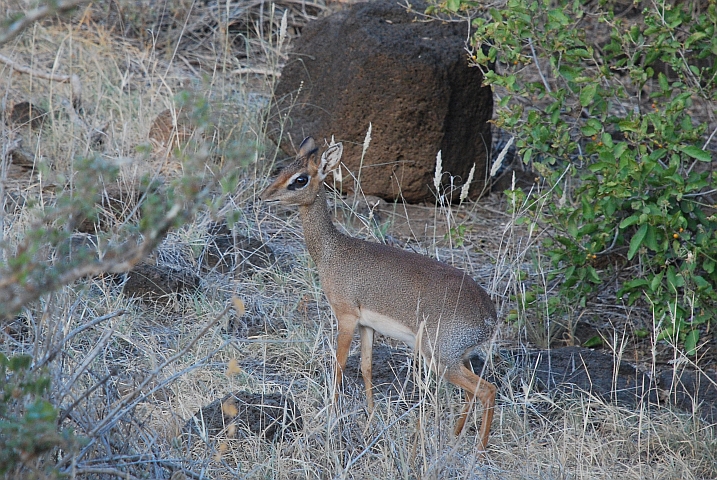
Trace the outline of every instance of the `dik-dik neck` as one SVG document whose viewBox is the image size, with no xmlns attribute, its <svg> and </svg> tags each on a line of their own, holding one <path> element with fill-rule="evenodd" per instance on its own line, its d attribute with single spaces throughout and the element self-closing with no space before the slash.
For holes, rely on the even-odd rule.
<svg viewBox="0 0 717 480">
<path fill-rule="evenodd" d="M 328 208 L 325 190 L 322 185 L 314 202 L 309 205 L 303 205 L 299 207 L 299 211 L 302 222 L 305 240 L 309 253 L 316 264 L 319 265 L 326 259 L 330 249 L 334 248 L 341 240 L 344 236 L 337 230 L 333 223 Z"/>
</svg>

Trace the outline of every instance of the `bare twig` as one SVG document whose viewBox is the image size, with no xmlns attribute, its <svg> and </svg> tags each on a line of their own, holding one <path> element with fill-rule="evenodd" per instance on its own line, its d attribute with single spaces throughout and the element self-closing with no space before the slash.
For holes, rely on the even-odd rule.
<svg viewBox="0 0 717 480">
<path fill-rule="evenodd" d="M 62 399 L 66 396 L 71 388 L 79 378 L 100 353 L 102 352 L 114 333 L 114 327 L 106 328 L 101 337 L 96 343 L 94 347 L 85 357 L 81 364 L 73 369 L 74 370 L 71 378 L 63 385 L 62 390 L 58 393 L 57 398 Z"/>
<path fill-rule="evenodd" d="M 109 467 L 104 467 L 98 466 L 104 464 L 116 464 L 120 461 L 125 464 L 135 464 L 146 461 L 146 456 L 141 455 L 115 455 L 109 458 L 98 458 L 93 460 L 100 462 L 95 466 L 88 466 L 78 465 L 73 468 L 69 467 L 62 472 L 66 474 L 73 473 L 77 475 L 91 473 L 98 473 L 115 474 L 116 469 Z M 160 458 L 155 458 L 153 463 L 163 466 L 174 472 L 181 472 L 190 478 L 199 479 L 207 478 L 206 476 L 195 472 L 178 464 L 185 459 L 168 460 Z M 127 477 L 123 471 L 122 478 L 137 478 L 132 476 Z"/>
<path fill-rule="evenodd" d="M 110 378 L 114 375 L 110 373 L 95 383 L 92 387 L 87 390 L 68 407 L 61 410 L 57 423 L 60 424 L 67 418 L 68 418 L 81 402 L 86 399 L 96 390 L 100 387 L 106 384 Z"/>
<path fill-rule="evenodd" d="M 717 132 L 717 128 L 715 128 L 710 135 L 703 145 L 702 149 L 707 151 L 710 143 Z"/>
<path fill-rule="evenodd" d="M 74 109 L 78 111 L 81 106 L 81 99 L 82 89 L 80 79 L 76 74 L 68 75 L 64 75 L 53 73 L 49 73 L 37 70 L 20 64 L 8 57 L 0 54 L 0 62 L 5 63 L 15 71 L 21 73 L 27 74 L 37 78 L 62 83 L 70 83 L 72 91 L 72 104 Z"/>
<path fill-rule="evenodd" d="M 545 87 L 547 92 L 551 93 L 551 88 L 541 68 L 539 59 L 536 51 L 533 44 L 532 38 L 529 38 L 528 41 L 534 61 L 540 77 Z"/>
<path fill-rule="evenodd" d="M 387 432 L 397 423 L 406 417 L 415 409 L 424 403 L 424 398 L 409 408 L 401 415 L 394 419 L 390 424 L 386 425 L 362 451 L 348 463 L 340 475 L 338 475 L 334 478 L 343 478 L 349 471 L 365 454 L 370 452 L 374 446 L 383 436 Z"/>
<path fill-rule="evenodd" d="M 88 433 L 88 437 L 94 437 L 100 432 L 104 431 L 107 427 L 126 413 L 125 409 L 130 405 L 139 392 L 150 383 L 153 378 L 166 367 L 175 362 L 187 354 L 201 337 L 209 331 L 229 310 L 230 306 L 227 306 L 224 310 L 206 324 L 202 329 L 187 345 L 174 355 L 163 362 L 147 375 L 145 379 L 135 390 L 135 392 L 124 397 L 114 409 Z"/>
<path fill-rule="evenodd" d="M 228 339 L 208 354 L 188 367 L 172 375 L 146 393 L 140 391 L 145 387 L 157 376 L 160 371 L 186 354 L 203 335 L 207 333 L 214 324 L 225 315 L 229 308 L 228 306 L 203 328 L 183 349 L 147 375 L 142 383 L 136 387 L 134 391 L 122 398 L 117 406 L 91 431 L 87 435 L 91 439 L 80 453 L 73 457 L 69 457 L 62 464 L 67 464 L 71 459 L 76 461 L 94 448 L 95 443 L 102 441 L 99 437 L 103 435 L 132 410 L 139 403 L 155 392 L 163 388 L 178 378 L 203 365 L 211 357 L 232 342 Z"/>
<path fill-rule="evenodd" d="M 139 480 L 138 478 L 126 472 L 122 471 L 118 469 L 107 467 L 85 467 L 83 468 L 74 469 L 72 472 L 73 475 L 108 475 L 115 476 L 122 479 Z"/>
<path fill-rule="evenodd" d="M 231 74 L 256 74 L 273 76 L 278 78 L 281 74 L 281 72 L 271 68 L 255 67 L 239 67 L 241 68 L 232 71 Z M 278 67 L 281 68 L 280 64 Z"/>
<path fill-rule="evenodd" d="M 125 309 L 121 309 L 110 313 L 96 318 L 89 322 L 76 328 L 66 335 L 63 340 L 65 343 L 71 339 L 78 334 L 104 321 L 111 319 L 115 317 L 124 315 L 129 313 L 129 311 Z"/>
<path fill-rule="evenodd" d="M 0 27 L 0 46 L 12 40 L 24 30 L 35 22 L 52 15 L 59 13 L 65 13 L 73 9 L 85 0 L 55 0 L 29 11 L 26 14 L 15 19 L 5 26 Z"/>
<path fill-rule="evenodd" d="M 109 319 L 129 313 L 128 310 L 122 309 L 96 318 L 91 321 L 76 328 L 62 338 L 60 342 L 39 361 L 34 364 L 33 370 L 36 370 L 41 367 L 55 357 L 66 343 L 80 333 L 95 326 L 100 323 Z"/>
<path fill-rule="evenodd" d="M 158 226 L 148 233 L 144 241 L 138 246 L 111 259 L 79 265 L 55 276 L 47 276 L 40 285 L 34 285 L 22 290 L 17 287 L 17 279 L 10 275 L 0 281 L 0 298 L 8 298 L 10 299 L 1 305 L 0 314 L 8 315 L 45 294 L 84 277 L 98 275 L 102 273 L 121 273 L 129 271 L 158 245 L 166 233 L 185 212 L 183 206 L 178 203 L 172 206 Z"/>
</svg>

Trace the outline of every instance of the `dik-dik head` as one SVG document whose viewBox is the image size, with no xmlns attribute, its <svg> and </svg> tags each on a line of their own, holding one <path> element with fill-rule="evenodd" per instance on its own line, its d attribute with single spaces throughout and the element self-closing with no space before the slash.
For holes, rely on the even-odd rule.
<svg viewBox="0 0 717 480">
<path fill-rule="evenodd" d="M 320 188 L 323 188 L 323 182 L 327 175 L 339 165 L 343 150 L 342 143 L 333 144 L 318 158 L 318 150 L 312 137 L 307 137 L 301 144 L 295 161 L 283 168 L 275 179 L 260 195 L 261 201 L 276 202 L 289 205 L 311 205 L 315 200 Z"/>
</svg>

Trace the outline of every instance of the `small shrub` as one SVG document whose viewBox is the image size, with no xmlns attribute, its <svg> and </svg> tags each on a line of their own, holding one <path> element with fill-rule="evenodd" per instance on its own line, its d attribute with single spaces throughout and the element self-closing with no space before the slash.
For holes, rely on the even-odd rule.
<svg viewBox="0 0 717 480">
<path fill-rule="evenodd" d="M 3 382 L 0 403 L 0 474 L 6 474 L 23 464 L 27 466 L 43 455 L 63 449 L 65 454 L 71 452 L 78 444 L 78 439 L 70 429 L 57 429 L 58 410 L 47 400 L 50 390 L 50 377 L 45 373 L 31 370 L 32 356 L 19 355 L 8 358 L 0 352 L 0 378 Z M 42 470 L 47 477 L 54 478 L 59 474 L 50 466 Z"/>
<path fill-rule="evenodd" d="M 472 20 L 475 27 L 473 63 L 484 70 L 486 82 L 504 94 L 498 103 L 496 125 L 514 134 L 522 160 L 543 175 L 551 198 L 541 216 L 553 233 L 544 243 L 554 268 L 551 279 L 561 278 L 557 306 L 568 304 L 581 306 L 602 287 L 604 279 L 597 267 L 600 258 L 619 253 L 632 268 L 629 280 L 621 276 L 619 295 L 631 303 L 641 299 L 651 304 L 661 327 L 660 337 L 683 341 L 687 351 L 694 354 L 701 326 L 717 315 L 717 215 L 705 195 L 715 191 L 717 174 L 705 166 L 714 160 L 708 147 L 706 120 L 696 121 L 691 112 L 697 102 L 714 111 L 717 95 L 717 31 L 717 8 L 714 1 L 702 2 L 703 10 L 691 3 L 648 5 L 636 19 L 617 18 L 609 1 L 589 9 L 580 2 L 508 0 L 503 9 L 491 8 L 488 17 Z M 586 15 L 609 32 L 604 45 L 595 44 L 584 29 Z M 469 9 L 470 1 L 446 3 L 447 10 Z M 512 101 L 516 96 L 535 100 L 529 108 Z M 540 80 L 534 81 L 524 74 L 530 68 Z M 532 306 L 539 306 L 533 294 Z M 658 64 L 665 72 L 656 73 Z"/>
</svg>

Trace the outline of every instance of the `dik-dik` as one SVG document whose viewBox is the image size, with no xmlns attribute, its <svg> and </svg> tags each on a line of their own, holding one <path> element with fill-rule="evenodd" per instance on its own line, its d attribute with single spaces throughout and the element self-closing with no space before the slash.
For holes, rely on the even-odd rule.
<svg viewBox="0 0 717 480">
<path fill-rule="evenodd" d="M 337 230 L 332 222 L 327 205 L 324 181 L 327 175 L 339 165 L 343 150 L 342 143 L 330 145 L 320 157 L 314 140 L 309 136 L 302 143 L 295 161 L 283 169 L 269 187 L 261 195 L 262 200 L 298 206 L 307 248 L 317 267 L 321 284 L 338 322 L 335 386 L 338 393 L 354 332 L 358 326 L 361 343 L 361 369 L 366 389 L 368 408 L 373 410 L 372 373 L 372 351 L 374 332 L 402 341 L 419 351 L 428 362 L 433 361 L 439 375 L 466 391 L 467 402 L 456 424 L 455 433 L 460 435 L 475 397 L 484 405 L 480 433 L 481 450 L 487 446 L 494 410 L 496 387 L 467 368 L 469 358 L 478 346 L 490 339 L 497 321 L 495 308 L 489 296 L 475 281 L 462 271 L 422 255 L 344 235 Z"/>
</svg>

